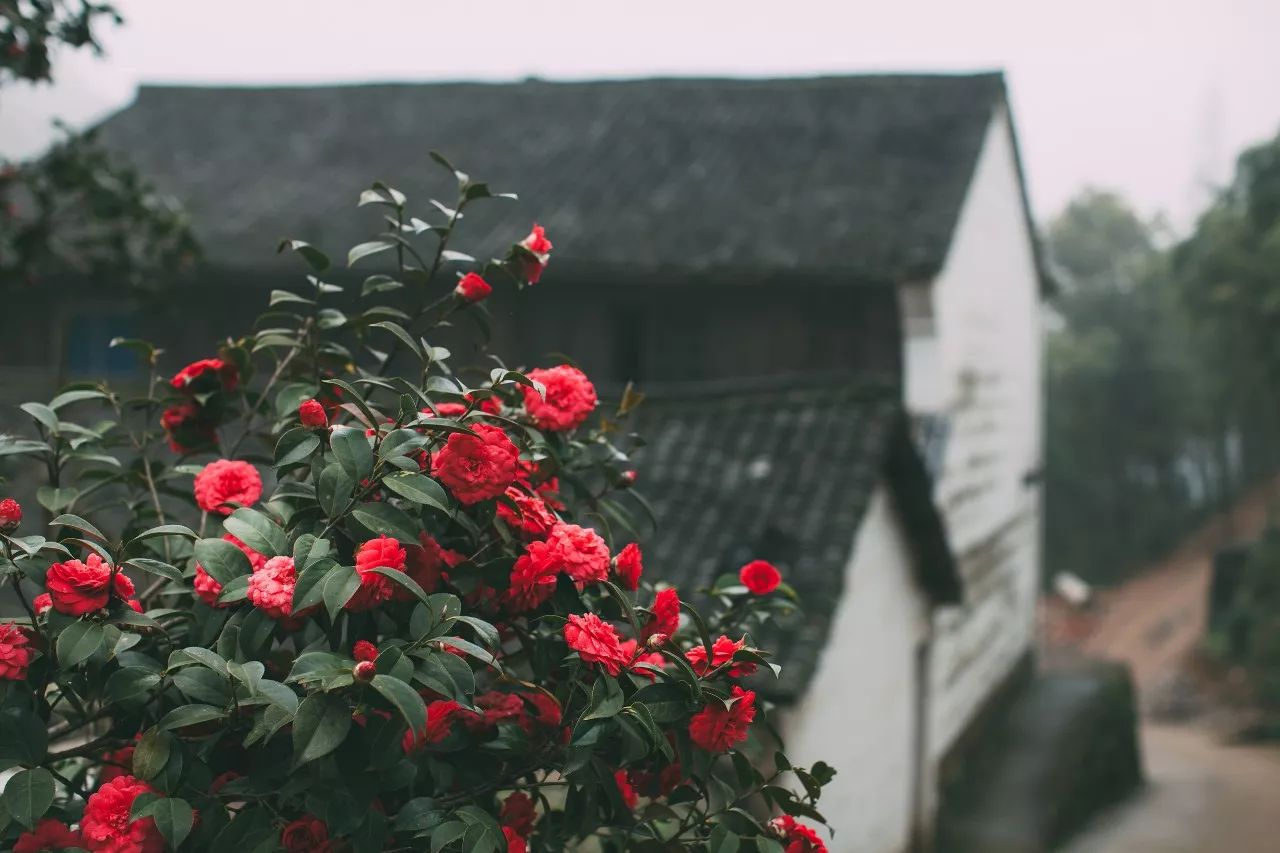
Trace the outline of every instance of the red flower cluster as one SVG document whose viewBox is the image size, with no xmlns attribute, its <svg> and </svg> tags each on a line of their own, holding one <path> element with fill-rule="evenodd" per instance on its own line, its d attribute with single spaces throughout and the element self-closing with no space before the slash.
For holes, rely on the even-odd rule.
<svg viewBox="0 0 1280 853">
<path fill-rule="evenodd" d="M 638 804 L 639 796 L 630 779 L 628 772 L 622 768 L 614 772 L 614 781 L 623 802 L 628 810 L 634 810 Z"/>
<path fill-rule="evenodd" d="M 530 542 L 513 567 L 505 600 L 513 612 L 524 612 L 545 603 L 553 593 L 557 575 L 564 572 L 582 589 L 589 583 L 597 583 L 607 579 L 610 562 L 608 546 L 594 530 L 576 525 L 557 522 L 550 530 L 545 540 Z"/>
<path fill-rule="evenodd" d="M 366 640 L 358 640 L 353 646 L 353 658 L 359 662 L 371 662 L 375 661 L 379 653 L 376 645 Z"/>
<path fill-rule="evenodd" d="M 748 563 L 741 568 L 739 574 L 740 582 L 756 595 L 765 595 L 774 591 L 779 585 L 781 581 L 781 574 L 772 564 L 763 560 L 755 560 Z"/>
<path fill-rule="evenodd" d="M 463 415 L 468 411 L 468 404 L 457 402 L 446 401 L 432 404 L 434 410 L 424 407 L 420 412 L 427 417 L 437 417 L 454 419 Z M 473 406 L 480 411 L 491 414 L 500 414 L 502 405 L 500 399 L 496 396 L 486 396 Z M 475 404 L 475 395 L 468 393 L 465 397 L 467 403 Z"/>
<path fill-rule="evenodd" d="M 165 409 L 161 416 L 160 423 L 166 434 L 170 449 L 176 453 L 188 453 L 214 446 L 217 442 L 216 423 L 211 422 L 200 407 L 191 402 L 184 402 Z"/>
<path fill-rule="evenodd" d="M 527 836 L 532 833 L 537 819 L 534 802 L 528 795 L 521 791 L 516 791 L 508 796 L 503 802 L 499 815 L 500 824 L 513 830 L 520 836 Z"/>
<path fill-rule="evenodd" d="M 453 550 L 443 548 L 440 543 L 427 533 L 423 532 L 419 534 L 419 545 L 406 547 L 405 571 L 426 592 L 431 593 L 437 588 L 446 568 L 453 568 L 465 560 L 465 555 Z M 396 594 L 403 593 L 407 599 L 413 595 L 402 588 Z"/>
<path fill-rule="evenodd" d="M 470 428 L 477 434 L 452 433 L 433 461 L 433 475 L 452 491 L 455 497 L 464 504 L 471 504 L 496 497 L 504 492 L 516 479 L 519 450 L 501 428 L 485 424 L 473 424 Z"/>
<path fill-rule="evenodd" d="M 633 591 L 638 589 L 639 581 L 643 571 L 642 558 L 642 553 L 638 545 L 634 542 L 626 545 L 614 560 L 614 568 L 617 575 L 626 589 Z"/>
<path fill-rule="evenodd" d="M 525 409 L 535 426 L 541 429 L 556 431 L 565 431 L 574 429 L 582 424 L 596 407 L 597 395 L 594 386 L 582 371 L 569 365 L 562 365 L 550 368 L 530 370 L 527 377 L 543 384 L 546 398 L 532 388 L 522 386 Z"/>
<path fill-rule="evenodd" d="M 16 500 L 10 497 L 0 500 L 0 531 L 9 532 L 17 529 L 23 518 L 22 508 Z"/>
<path fill-rule="evenodd" d="M 330 853 L 334 848 L 329 838 L 327 825 L 314 815 L 306 815 L 287 824 L 282 830 L 280 842 L 286 853 Z"/>
<path fill-rule="evenodd" d="M 88 798 L 81 822 L 82 845 L 90 851 L 104 851 L 108 853 L 163 853 L 165 844 L 152 818 L 129 821 L 129 815 L 134 801 L 140 794 L 154 791 L 148 784 L 127 774 L 107 782 Z"/>
<path fill-rule="evenodd" d="M 559 569 L 544 542 L 534 542 L 516 561 L 511 572 L 510 583 L 505 599 L 508 607 L 512 612 L 519 613 L 530 610 L 546 602 L 553 595 Z"/>
<path fill-rule="evenodd" d="M 197 563 L 193 580 L 193 586 L 196 594 L 207 606 L 215 608 L 223 608 L 229 605 L 218 602 L 218 597 L 222 590 L 222 584 L 210 575 L 201 565 Z"/>
<path fill-rule="evenodd" d="M 477 273 L 471 272 L 461 277 L 455 289 L 455 293 L 459 299 L 469 303 L 476 303 L 482 301 L 492 293 L 492 286 Z"/>
<path fill-rule="evenodd" d="M 170 447 L 176 453 L 194 452 L 216 445 L 219 404 L 210 400 L 210 396 L 218 392 L 231 392 L 240 384 L 238 370 L 234 364 L 215 358 L 198 360 L 186 366 L 171 378 L 170 386 L 186 398 L 162 412 L 161 424 L 166 433 Z"/>
<path fill-rule="evenodd" d="M 689 737 L 695 745 L 709 752 L 722 753 L 747 739 L 749 727 L 755 716 L 755 693 L 734 685 L 731 694 L 732 704 L 727 710 L 719 700 L 711 701 L 689 721 Z"/>
<path fill-rule="evenodd" d="M 288 556 L 279 556 L 267 560 L 262 569 L 255 571 L 248 580 L 247 597 L 253 606 L 265 612 L 274 619 L 282 620 L 291 617 L 293 597 L 297 576 L 294 561 Z"/>
<path fill-rule="evenodd" d="M 684 655 L 694 670 L 700 675 L 705 675 L 712 670 L 731 661 L 736 652 L 746 647 L 745 638 L 735 642 L 726 636 L 722 635 L 712 643 L 712 660 L 708 665 L 706 649 L 701 645 L 694 645 Z M 757 666 L 753 662 L 741 662 L 728 669 L 727 674 L 732 677 L 745 677 L 755 673 Z"/>
<path fill-rule="evenodd" d="M 244 461 L 221 459 L 206 465 L 194 479 L 194 493 L 197 504 L 203 511 L 216 513 L 226 516 L 234 512 L 234 507 L 229 505 L 232 501 L 248 507 L 256 502 L 262 495 L 262 479 L 255 467 Z"/>
<path fill-rule="evenodd" d="M 311 428 L 324 428 L 328 426 L 328 416 L 323 404 L 314 399 L 307 399 L 300 404 L 298 408 L 299 419 L 302 425 Z"/>
<path fill-rule="evenodd" d="M 583 615 L 571 614 L 563 630 L 564 636 L 568 646 L 579 653 L 580 658 L 587 664 L 598 664 L 611 676 L 617 676 L 630 662 L 630 657 L 623 647 L 619 636 L 615 628 L 592 613 Z"/>
<path fill-rule="evenodd" d="M 437 744 L 444 740 L 451 732 L 454 721 L 465 715 L 473 715 L 454 700 L 438 700 L 428 704 L 425 728 L 417 732 L 406 731 L 402 741 L 404 752 L 410 753 L 426 744 Z"/>
<path fill-rule="evenodd" d="M 59 612 L 76 617 L 105 608 L 110 597 L 112 581 L 111 577 L 113 567 L 95 553 L 90 555 L 85 563 L 75 559 L 50 565 L 47 571 L 45 583 L 53 608 Z M 113 591 L 121 599 L 129 599 L 134 593 L 134 583 L 122 572 L 115 572 Z"/>
<path fill-rule="evenodd" d="M 521 484 L 517 483 L 506 490 L 505 495 L 511 503 L 499 502 L 497 509 L 498 517 L 529 539 L 544 537 L 559 520 L 540 496 L 531 493 Z"/>
<path fill-rule="evenodd" d="M 781 839 L 785 846 L 785 853 L 827 853 L 827 847 L 812 828 L 800 823 L 787 814 L 772 819 L 769 824 L 770 829 Z"/>
<path fill-rule="evenodd" d="M 16 625 L 7 623 L 0 623 L 0 680 L 20 681 L 25 680 L 32 653 L 29 647 L 30 642 L 26 633 Z"/>
<path fill-rule="evenodd" d="M 366 611 L 395 597 L 397 590 L 403 589 L 394 581 L 373 569 L 382 567 L 404 572 L 406 565 L 406 550 L 394 539 L 383 534 L 377 538 L 364 542 L 355 553 L 355 568 L 360 578 L 360 586 L 344 608 L 351 611 Z"/>
<path fill-rule="evenodd" d="M 32 831 L 21 834 L 12 849 L 12 853 L 44 853 L 48 851 L 55 853 L 67 848 L 78 848 L 82 846 L 80 835 L 72 830 L 65 824 L 53 819 L 42 819 L 36 823 Z"/>
</svg>

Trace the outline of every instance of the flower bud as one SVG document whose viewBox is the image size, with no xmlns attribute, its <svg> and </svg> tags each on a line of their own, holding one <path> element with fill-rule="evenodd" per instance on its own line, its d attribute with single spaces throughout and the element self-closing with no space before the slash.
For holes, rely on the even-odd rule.
<svg viewBox="0 0 1280 853">
<path fill-rule="evenodd" d="M 376 674 L 376 665 L 370 661 L 360 661 L 355 664 L 352 671 L 353 676 L 357 681 L 364 682 L 368 682 L 372 680 Z"/>
<path fill-rule="evenodd" d="M 635 485 L 638 476 L 636 470 L 628 470 L 621 473 L 619 480 L 619 486 L 625 488 L 629 488 Z"/>
<path fill-rule="evenodd" d="M 455 289 L 455 294 L 464 301 L 470 303 L 478 303 L 488 297 L 492 291 L 492 286 L 479 275 L 473 272 L 467 274 L 460 279 Z"/>
<path fill-rule="evenodd" d="M 655 633 L 648 638 L 645 642 L 645 647 L 650 651 L 657 651 L 669 641 L 669 635 L 662 633 Z"/>
<path fill-rule="evenodd" d="M 315 428 L 325 428 L 328 424 L 327 415 L 322 404 L 314 399 L 309 399 L 302 402 L 298 409 L 299 419 L 304 426 Z"/>
<path fill-rule="evenodd" d="M 18 502 L 12 498 L 6 498 L 0 502 L 0 530 L 9 532 L 17 529 L 21 522 L 23 516 L 22 509 Z"/>
</svg>

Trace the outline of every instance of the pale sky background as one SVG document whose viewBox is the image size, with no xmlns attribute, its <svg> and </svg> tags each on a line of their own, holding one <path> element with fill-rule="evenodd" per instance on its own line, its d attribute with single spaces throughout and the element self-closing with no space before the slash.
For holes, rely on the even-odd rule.
<svg viewBox="0 0 1280 853">
<path fill-rule="evenodd" d="M 1208 198 L 1208 187 L 1228 180 L 1238 150 L 1280 131 L 1280 0 L 1080 0 L 1053 4 L 1040 0 L 876 0 L 695 0 L 624 3 L 607 0 L 475 0 L 451 4 L 428 0 L 117 0 L 127 24 L 106 34 L 107 57 L 64 54 L 54 87 L 8 87 L 0 96 L 0 156 L 27 157 L 48 143 L 53 115 L 81 126 L 128 104 L 139 82 L 230 84 L 462 79 L 509 80 L 533 75 L 554 79 L 671 75 L 791 76 L 879 71 L 963 71 L 1002 68 L 1008 76 L 1034 207 L 1043 221 L 1085 184 L 1119 189 L 1147 214 L 1162 212 L 1182 230 Z"/>
</svg>

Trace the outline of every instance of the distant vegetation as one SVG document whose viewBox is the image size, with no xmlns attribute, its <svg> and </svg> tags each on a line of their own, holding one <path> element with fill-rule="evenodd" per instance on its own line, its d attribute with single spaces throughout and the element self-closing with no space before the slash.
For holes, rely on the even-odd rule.
<svg viewBox="0 0 1280 853">
<path fill-rule="evenodd" d="M 1061 284 L 1048 344 L 1046 491 L 1048 572 L 1072 571 L 1096 583 L 1112 582 L 1173 545 L 1197 520 L 1232 501 L 1248 485 L 1280 468 L 1280 333 L 1280 138 L 1244 152 L 1234 178 L 1184 241 L 1174 242 L 1157 223 L 1144 221 L 1118 195 L 1096 191 L 1082 193 L 1048 226 L 1048 244 Z"/>
</svg>

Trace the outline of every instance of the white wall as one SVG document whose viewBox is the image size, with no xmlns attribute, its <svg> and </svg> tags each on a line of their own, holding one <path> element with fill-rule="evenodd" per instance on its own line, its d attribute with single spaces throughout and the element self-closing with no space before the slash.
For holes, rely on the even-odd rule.
<svg viewBox="0 0 1280 853">
<path fill-rule="evenodd" d="M 906 346 L 907 401 L 913 412 L 946 415 L 951 428 L 935 492 L 966 584 L 964 605 L 936 611 L 932 654 L 930 748 L 934 758 L 940 757 L 1033 642 L 1040 557 L 1040 500 L 1038 487 L 1024 485 L 1024 477 L 1041 466 L 1042 409 L 1039 286 L 1031 239 L 1024 216 L 1007 115 L 1002 110 L 992 120 L 956 229 L 946 264 L 933 283 L 936 381 L 918 379 L 927 369 L 910 361 L 926 347 L 919 342 Z"/>
<path fill-rule="evenodd" d="M 882 484 L 877 489 L 858 532 L 849 563 L 845 566 L 845 592 L 835 614 L 827 646 L 802 701 L 787 712 L 782 725 L 792 762 L 803 766 L 823 759 L 838 770 L 835 780 L 824 790 L 820 807 L 836 831 L 832 853 L 899 853 L 907 848 L 912 822 L 915 745 L 916 650 L 928 631 L 926 601 L 914 581 L 909 547 Z"/>
</svg>

